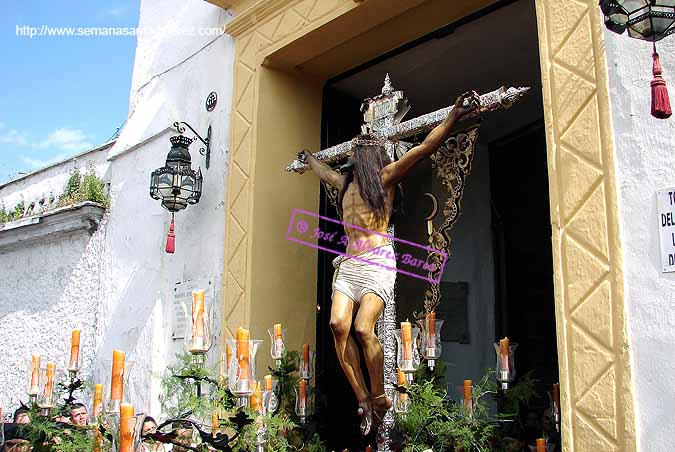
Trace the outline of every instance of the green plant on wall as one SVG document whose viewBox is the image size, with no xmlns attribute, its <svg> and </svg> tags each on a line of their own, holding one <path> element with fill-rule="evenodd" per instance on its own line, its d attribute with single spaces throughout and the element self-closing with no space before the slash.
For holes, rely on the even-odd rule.
<svg viewBox="0 0 675 452">
<path fill-rule="evenodd" d="M 11 210 L 7 211 L 4 202 L 0 202 L 0 224 L 20 219 L 25 216 L 31 215 L 37 213 L 42 213 L 52 208 L 71 206 L 85 201 L 89 201 L 97 203 L 108 209 L 110 202 L 109 197 L 106 193 L 104 182 L 96 175 L 94 164 L 90 162 L 84 175 L 77 169 L 72 170 L 64 186 L 63 194 L 58 197 L 57 203 L 54 196 L 51 192 L 48 200 L 44 193 L 38 202 L 39 210 L 35 211 L 35 202 L 32 202 L 28 210 L 23 199 Z"/>
<path fill-rule="evenodd" d="M 96 176 L 94 165 L 90 162 L 88 165 L 86 173 L 82 175 L 79 169 L 74 169 L 71 173 L 64 187 L 64 192 L 59 198 L 58 206 L 60 207 L 73 205 L 85 201 L 89 201 L 99 203 L 108 209 L 109 203 L 109 199 L 105 192 L 105 186 L 101 179 Z"/>
</svg>

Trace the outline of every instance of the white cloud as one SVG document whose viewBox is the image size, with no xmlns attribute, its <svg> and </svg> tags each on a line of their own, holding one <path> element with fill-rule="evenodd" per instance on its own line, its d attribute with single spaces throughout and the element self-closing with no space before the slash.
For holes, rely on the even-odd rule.
<svg viewBox="0 0 675 452">
<path fill-rule="evenodd" d="M 80 152 L 94 147 L 93 143 L 91 143 L 86 135 L 81 129 L 58 128 L 48 135 L 46 139 L 32 146 L 41 149 L 54 147 L 59 149 L 77 152 Z"/>
<path fill-rule="evenodd" d="M 4 124 L 0 124 L 0 128 L 2 131 L 0 134 L 0 143 L 5 144 L 12 144 L 18 146 L 28 146 L 28 140 L 26 134 L 13 129 L 6 130 Z"/>
<path fill-rule="evenodd" d="M 75 154 L 94 148 L 94 144 L 89 140 L 91 140 L 83 130 L 64 127 L 55 129 L 42 140 L 32 140 L 27 133 L 18 131 L 15 129 L 8 129 L 4 123 L 0 123 L 0 144 L 7 144 L 22 148 L 32 149 L 35 150 L 18 158 L 33 169 L 37 169 L 57 162 L 65 159 Z"/>
<path fill-rule="evenodd" d="M 33 169 L 37 169 L 45 167 L 52 164 L 66 159 L 70 154 L 64 154 L 62 153 L 47 159 L 39 159 L 33 158 L 26 156 L 21 156 L 20 158 L 24 163 L 28 165 Z"/>
<path fill-rule="evenodd" d="M 127 9 L 123 6 L 115 6 L 117 7 L 112 7 L 104 9 L 100 11 L 100 16 L 103 17 L 113 17 L 117 18 L 123 16 Z"/>
</svg>

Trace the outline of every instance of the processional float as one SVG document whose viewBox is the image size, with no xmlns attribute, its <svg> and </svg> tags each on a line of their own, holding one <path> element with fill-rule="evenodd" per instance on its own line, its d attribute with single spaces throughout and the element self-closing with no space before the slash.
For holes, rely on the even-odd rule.
<svg viewBox="0 0 675 452">
<path fill-rule="evenodd" d="M 431 158 L 436 174 L 448 193 L 442 203 L 443 222 L 438 226 L 433 225 L 439 209 L 436 195 L 428 193 L 433 202 L 433 213 L 426 217 L 430 246 L 437 250 L 449 252 L 450 232 L 459 215 L 465 180 L 470 172 L 479 128 L 477 124 L 453 134 Z M 414 146 L 403 139 L 428 132 L 442 122 L 454 110 L 454 105 L 402 122 L 401 121 L 411 108 L 402 90 L 395 90 L 387 73 L 381 94 L 364 100 L 361 106 L 364 121 L 360 132 L 373 134 L 383 141 L 388 156 L 394 162 Z M 396 302 L 386 304 L 383 314 L 377 322 L 377 333 L 384 350 L 385 394 L 393 401 L 397 383 L 400 379 L 397 372 L 397 351 L 396 328 Z M 479 105 L 471 114 L 464 116 L 462 120 L 478 117 L 485 113 L 509 108 L 529 91 L 529 87 L 500 88 L 481 95 Z M 349 156 L 356 145 L 353 139 L 312 154 L 319 160 L 330 165 L 340 173 L 338 164 Z M 377 442 L 379 452 L 389 451 L 390 433 L 394 423 L 393 407 L 386 414 L 378 430 Z M 440 300 L 439 284 L 430 282 L 430 287 L 425 293 L 424 305 L 426 313 L 432 313 Z M 306 162 L 296 159 L 286 166 L 286 171 L 303 173 L 311 168 Z M 329 201 L 337 207 L 337 189 L 323 182 Z M 440 347 L 432 354 L 423 346 L 425 358 L 432 368 L 436 359 L 440 358 Z M 437 280 L 442 267 L 436 264 L 436 271 L 429 271 L 429 280 Z M 390 225 L 388 230 L 389 236 L 395 236 L 394 226 Z M 430 252 L 429 261 L 433 262 L 440 257 Z M 440 344 L 440 333 L 435 341 Z M 430 320 L 425 317 L 420 323 Z"/>
</svg>

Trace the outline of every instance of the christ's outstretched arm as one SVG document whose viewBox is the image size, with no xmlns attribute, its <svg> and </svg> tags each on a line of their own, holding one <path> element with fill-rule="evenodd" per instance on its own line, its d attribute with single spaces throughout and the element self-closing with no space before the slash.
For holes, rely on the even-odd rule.
<svg viewBox="0 0 675 452">
<path fill-rule="evenodd" d="M 450 114 L 437 126 L 432 130 L 421 144 L 414 147 L 406 153 L 397 161 L 391 163 L 383 168 L 381 174 L 383 186 L 388 187 L 396 184 L 403 180 L 417 163 L 435 152 L 445 141 L 449 137 L 456 122 L 463 116 L 474 110 L 479 104 L 480 100 L 478 94 L 474 91 L 470 91 L 458 97 Z"/>
<path fill-rule="evenodd" d="M 316 173 L 322 181 L 331 185 L 336 188 L 341 189 L 344 181 L 345 177 L 335 171 L 328 165 L 318 160 L 311 152 L 306 149 L 304 149 L 300 154 L 304 155 L 307 162 L 310 166 L 314 173 Z"/>
</svg>

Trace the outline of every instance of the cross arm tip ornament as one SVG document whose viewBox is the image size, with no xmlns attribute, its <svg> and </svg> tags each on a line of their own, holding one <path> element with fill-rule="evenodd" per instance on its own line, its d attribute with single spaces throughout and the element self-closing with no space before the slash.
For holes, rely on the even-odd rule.
<svg viewBox="0 0 675 452">
<path fill-rule="evenodd" d="M 403 139 L 432 129 L 450 114 L 455 106 L 450 106 L 386 128 L 377 134 L 385 141 L 397 142 Z M 476 111 L 461 119 L 467 119 L 487 112 L 510 108 L 515 103 L 522 98 L 530 91 L 531 87 L 512 87 L 506 88 L 502 86 L 496 90 L 480 95 L 480 106 Z M 348 155 L 354 146 L 353 139 L 335 146 L 313 153 L 316 158 L 325 163 L 329 164 Z M 286 172 L 296 172 L 301 174 L 310 169 L 307 163 L 296 158 L 286 168 Z"/>
</svg>

